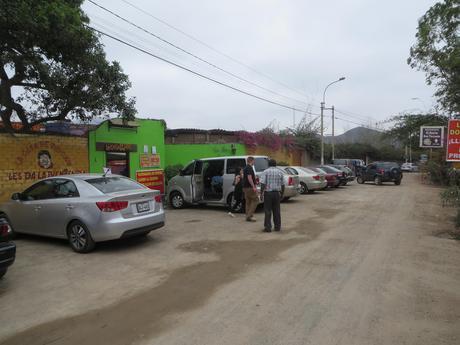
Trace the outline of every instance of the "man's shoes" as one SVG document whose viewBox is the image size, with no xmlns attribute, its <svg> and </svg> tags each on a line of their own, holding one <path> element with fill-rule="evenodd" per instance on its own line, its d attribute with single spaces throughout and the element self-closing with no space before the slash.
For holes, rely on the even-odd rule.
<svg viewBox="0 0 460 345">
<path fill-rule="evenodd" d="M 265 232 L 271 232 L 271 229 L 266 228 L 262 231 Z"/>
<path fill-rule="evenodd" d="M 256 219 L 255 219 L 251 217 L 250 218 L 246 218 L 246 221 L 249 222 L 256 222 Z"/>
<path fill-rule="evenodd" d="M 278 228 L 279 229 L 276 228 L 273 230 L 278 232 L 282 230 Z"/>
</svg>

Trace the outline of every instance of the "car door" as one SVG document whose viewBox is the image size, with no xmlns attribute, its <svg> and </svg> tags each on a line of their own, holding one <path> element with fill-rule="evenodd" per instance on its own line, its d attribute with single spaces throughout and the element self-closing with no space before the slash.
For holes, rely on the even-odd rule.
<svg viewBox="0 0 460 345">
<path fill-rule="evenodd" d="M 369 164 L 366 169 L 366 180 L 368 180 L 373 181 L 377 172 L 377 165 L 375 164 Z"/>
<path fill-rule="evenodd" d="M 68 223 L 71 219 L 75 208 L 79 204 L 75 202 L 79 195 L 76 185 L 72 180 L 60 178 L 52 179 L 53 185 L 53 191 L 51 197 L 42 201 L 38 219 L 43 227 L 43 235 L 62 238 L 66 236 L 66 228 Z"/>
<path fill-rule="evenodd" d="M 204 194 L 204 189 L 203 166 L 203 161 L 197 159 L 194 163 L 194 167 L 191 182 L 192 198 L 193 202 L 198 202 L 203 200 Z"/>
<path fill-rule="evenodd" d="M 10 216 L 14 231 L 35 234 L 43 234 L 45 226 L 39 220 L 42 207 L 43 201 L 51 198 L 53 191 L 53 184 L 51 180 L 45 180 L 37 183 L 28 188 L 22 193 L 20 198 L 9 216 Z"/>
</svg>

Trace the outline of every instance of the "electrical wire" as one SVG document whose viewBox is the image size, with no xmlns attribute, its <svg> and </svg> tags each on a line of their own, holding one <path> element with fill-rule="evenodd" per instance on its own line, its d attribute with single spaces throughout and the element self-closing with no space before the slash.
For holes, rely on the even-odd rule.
<svg viewBox="0 0 460 345">
<path fill-rule="evenodd" d="M 220 85 L 235 91 L 271 104 L 276 105 L 288 109 L 301 112 L 305 112 L 305 110 L 284 104 L 262 97 L 256 95 L 225 83 L 212 78 L 188 68 L 179 64 L 154 54 L 133 44 L 95 28 L 88 25 L 86 26 L 96 32 L 111 39 L 123 44 L 143 53 L 181 69 L 193 74 L 202 78 Z"/>
<path fill-rule="evenodd" d="M 243 82 L 245 82 L 258 88 L 279 96 L 283 97 L 292 101 L 297 102 L 304 105 L 308 105 L 305 101 L 301 101 L 282 94 L 278 92 L 272 90 L 253 82 L 239 76 L 218 66 L 217 65 L 202 58 L 193 53 L 192 53 L 169 41 L 150 31 L 123 17 L 109 9 L 99 4 L 92 0 L 87 0 L 92 4 L 130 25 L 165 43 L 202 62 Z"/>
<path fill-rule="evenodd" d="M 305 98 L 305 94 L 301 91 L 293 88 L 275 79 L 269 75 L 265 73 L 261 72 L 246 64 L 234 58 L 227 54 L 220 51 L 201 40 L 172 25 L 137 6 L 126 0 L 120 0 L 123 2 L 137 10 L 152 18 L 157 21 L 194 41 L 204 46 L 222 56 L 223 56 L 239 65 L 244 67 L 262 76 L 267 79 L 292 91 Z"/>
</svg>

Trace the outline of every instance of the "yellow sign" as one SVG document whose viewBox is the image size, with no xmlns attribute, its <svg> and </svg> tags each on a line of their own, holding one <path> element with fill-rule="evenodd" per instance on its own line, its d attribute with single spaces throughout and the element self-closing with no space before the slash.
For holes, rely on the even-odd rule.
<svg viewBox="0 0 460 345">
<path fill-rule="evenodd" d="M 140 166 L 141 168 L 145 168 L 160 167 L 160 156 L 157 154 L 141 154 L 140 157 Z"/>
</svg>

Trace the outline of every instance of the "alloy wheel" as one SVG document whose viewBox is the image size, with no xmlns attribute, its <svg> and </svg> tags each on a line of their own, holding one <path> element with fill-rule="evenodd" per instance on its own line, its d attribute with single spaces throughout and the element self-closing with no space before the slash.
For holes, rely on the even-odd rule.
<svg viewBox="0 0 460 345">
<path fill-rule="evenodd" d="M 173 207 L 178 209 L 183 207 L 184 202 L 182 196 L 178 194 L 174 194 L 171 200 L 171 202 Z"/>
<path fill-rule="evenodd" d="M 85 247 L 85 246 L 87 242 L 87 234 L 85 229 L 79 224 L 76 224 L 71 227 L 69 235 L 69 238 L 72 245 L 73 246 L 78 250 L 80 250 Z"/>
</svg>

